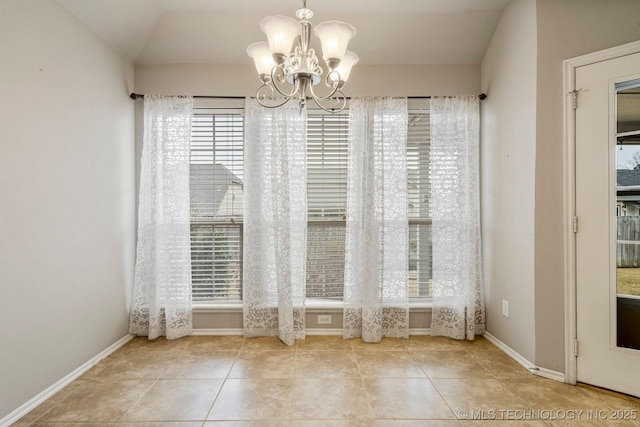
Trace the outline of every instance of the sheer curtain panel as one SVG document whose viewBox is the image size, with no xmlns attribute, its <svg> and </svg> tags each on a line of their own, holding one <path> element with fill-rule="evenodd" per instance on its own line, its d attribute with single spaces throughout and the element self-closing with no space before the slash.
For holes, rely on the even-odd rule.
<svg viewBox="0 0 640 427">
<path fill-rule="evenodd" d="M 351 100 L 349 110 L 350 130 L 348 154 L 348 175 L 343 333 L 344 339 L 360 337 L 366 342 L 378 342 L 384 337 L 409 338 L 408 273 L 407 163 L 406 156 L 408 118 L 406 98 L 365 98 Z"/>
<path fill-rule="evenodd" d="M 287 345 L 293 345 L 296 339 L 304 339 L 306 326 L 304 309 L 306 274 L 307 191 L 306 186 L 306 111 L 300 109 L 297 103 L 289 103 L 280 108 L 268 109 L 261 106 L 253 99 L 247 99 L 245 113 L 245 160 L 244 211 L 243 298 L 244 335 L 248 337 L 276 335 Z"/>
<path fill-rule="evenodd" d="M 193 99 L 189 97 L 171 97 L 144 95 L 144 128 L 139 199 L 137 259 L 136 257 L 134 292 L 130 317 L 129 332 L 154 339 L 165 334 L 168 339 L 178 338 L 192 333 L 190 238 L 189 164 L 190 152 L 191 122 Z"/>
<path fill-rule="evenodd" d="M 472 339 L 485 331 L 485 312 L 482 280 L 479 199 L 479 100 L 477 96 L 456 97 L 435 97 L 431 99 L 431 182 L 433 269 L 433 304 L 431 334 L 459 339 Z"/>
</svg>

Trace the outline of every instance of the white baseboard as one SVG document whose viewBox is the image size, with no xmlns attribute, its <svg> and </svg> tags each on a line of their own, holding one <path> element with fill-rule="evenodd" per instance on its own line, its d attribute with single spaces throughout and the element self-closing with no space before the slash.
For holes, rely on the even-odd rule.
<svg viewBox="0 0 640 427">
<path fill-rule="evenodd" d="M 554 371 L 546 368 L 542 368 L 537 366 L 528 360 L 494 336 L 490 332 L 485 332 L 483 336 L 501 350 L 533 374 L 539 376 L 549 379 L 561 382 L 565 382 L 565 374 L 560 372 Z"/>
<path fill-rule="evenodd" d="M 231 328 L 225 329 L 215 329 L 217 328 L 209 329 L 202 328 L 193 330 L 191 335 L 198 336 L 243 336 L 243 330 Z M 327 329 L 316 328 L 311 328 L 306 330 L 306 335 L 315 336 L 342 336 L 342 328 Z M 430 328 L 412 328 L 410 331 L 410 335 L 430 335 L 431 331 Z"/>
<path fill-rule="evenodd" d="M 208 328 L 208 329 L 203 328 L 199 329 L 193 329 L 191 336 L 243 336 L 243 329 L 235 329 L 231 328 L 225 329 Z M 306 335 L 342 335 L 342 329 L 315 329 L 307 329 Z"/>
<path fill-rule="evenodd" d="M 566 377 L 564 373 L 556 371 L 551 370 L 546 368 L 538 367 L 536 371 L 533 372 L 534 374 L 542 377 L 560 382 L 566 383 Z"/>
<path fill-rule="evenodd" d="M 202 328 L 200 329 L 194 329 L 191 335 L 196 336 L 243 336 L 243 329 L 236 329 L 232 328 L 224 329 L 209 328 L 209 329 Z M 313 328 L 306 330 L 306 335 L 342 335 L 342 329 L 327 329 Z"/>
<path fill-rule="evenodd" d="M 342 332 L 342 328 L 332 328 L 334 329 L 326 328 L 327 329 L 319 328 L 312 328 L 306 330 L 306 335 L 311 336 L 342 336 L 343 330 Z"/>
<path fill-rule="evenodd" d="M 238 328 L 202 328 L 200 329 L 193 329 L 191 335 L 196 336 L 243 336 L 243 330 Z"/>
<path fill-rule="evenodd" d="M 134 334 L 128 334 L 70 373 L 37 395 L 16 409 L 0 420 L 0 427 L 7 427 L 14 423 L 59 391 L 86 372 L 95 365 L 121 347 L 133 338 Z"/>
<path fill-rule="evenodd" d="M 329 329 L 312 328 L 306 330 L 306 335 L 317 336 L 325 335 L 326 336 L 342 336 L 343 331 L 341 328 Z M 430 328 L 411 328 L 410 331 L 410 335 L 430 335 L 431 333 Z"/>
</svg>

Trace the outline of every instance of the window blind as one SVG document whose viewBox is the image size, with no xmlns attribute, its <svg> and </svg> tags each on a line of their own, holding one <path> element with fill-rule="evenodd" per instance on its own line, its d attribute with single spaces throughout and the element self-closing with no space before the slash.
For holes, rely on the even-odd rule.
<svg viewBox="0 0 640 427">
<path fill-rule="evenodd" d="M 346 212 L 348 129 L 348 114 L 313 114 L 308 114 L 307 133 L 307 180 L 308 216 L 310 221 L 326 219 L 343 220 Z"/>
<path fill-rule="evenodd" d="M 192 122 L 190 172 L 191 222 L 192 297 L 195 301 L 241 299 L 242 291 L 241 287 L 243 183 L 243 116 L 239 113 L 220 113 L 213 109 L 195 109 Z"/>
<path fill-rule="evenodd" d="M 194 114 L 192 121 L 190 176 L 191 214 L 192 219 L 202 219 L 213 220 L 218 219 L 241 218 L 242 214 L 243 162 L 243 117 L 239 114 L 217 114 L 200 112 Z"/>
<path fill-rule="evenodd" d="M 191 223 L 192 295 L 193 300 L 213 300 L 230 299 L 239 300 L 242 296 L 241 282 L 242 238 L 242 229 L 241 225 Z"/>
<path fill-rule="evenodd" d="M 307 169 L 308 224 L 307 239 L 307 298 L 342 299 L 344 278 L 345 232 L 346 196 L 347 184 L 348 114 L 310 113 L 308 114 L 307 133 Z"/>
<path fill-rule="evenodd" d="M 408 119 L 409 123 L 407 145 L 408 191 L 409 245 L 409 297 L 431 297 L 432 265 L 432 259 L 430 205 L 430 118 L 427 110 L 410 111 Z"/>
<path fill-rule="evenodd" d="M 195 109 L 193 118 L 191 152 L 191 234 L 193 299 L 197 301 L 214 300 L 239 300 L 242 295 L 242 237 L 243 167 L 243 117 L 241 111 L 223 113 L 214 109 Z M 347 113 L 332 115 L 311 110 L 308 115 L 307 136 L 307 160 L 308 164 L 307 191 L 308 202 L 307 271 L 307 298 L 338 299 L 343 298 L 348 139 L 349 126 Z M 428 110 L 410 111 L 407 147 L 409 239 L 409 296 L 414 297 L 431 297 L 431 242 L 429 154 L 430 127 Z"/>
</svg>

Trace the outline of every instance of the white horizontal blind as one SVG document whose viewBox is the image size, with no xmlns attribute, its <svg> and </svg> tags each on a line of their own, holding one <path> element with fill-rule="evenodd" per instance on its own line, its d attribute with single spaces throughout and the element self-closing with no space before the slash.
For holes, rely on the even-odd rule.
<svg viewBox="0 0 640 427">
<path fill-rule="evenodd" d="M 348 132 L 348 114 L 327 114 L 309 111 L 307 129 L 307 186 L 308 208 L 307 265 L 307 298 L 342 299 L 344 278 L 345 224 L 346 205 Z"/>
<path fill-rule="evenodd" d="M 242 237 L 242 225 L 191 223 L 191 230 L 192 294 L 193 300 L 197 301 L 208 300 L 222 300 L 227 299 L 240 300 L 242 296 L 241 281 Z"/>
<path fill-rule="evenodd" d="M 240 300 L 242 292 L 241 284 L 243 183 L 243 116 L 239 113 L 221 113 L 213 109 L 195 109 L 192 124 L 190 177 L 191 221 L 192 296 L 195 301 L 210 300 Z"/>
<path fill-rule="evenodd" d="M 423 298 L 431 296 L 432 264 L 430 205 L 430 118 L 427 110 L 409 111 L 409 122 L 407 146 L 408 188 L 409 246 L 409 296 Z"/>
<path fill-rule="evenodd" d="M 311 112 L 308 114 L 307 133 L 307 179 L 308 217 L 310 221 L 319 220 L 343 220 L 346 212 L 347 162 L 348 114 L 324 114 Z"/>
<path fill-rule="evenodd" d="M 336 299 L 341 300 L 343 296 L 344 285 L 345 231 L 345 224 L 333 223 L 334 224 L 309 223 L 307 234 L 307 298 Z"/>
</svg>

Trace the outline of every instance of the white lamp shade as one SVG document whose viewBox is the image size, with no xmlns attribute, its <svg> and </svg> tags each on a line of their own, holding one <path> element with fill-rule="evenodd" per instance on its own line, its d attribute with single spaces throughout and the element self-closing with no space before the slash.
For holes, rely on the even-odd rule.
<svg viewBox="0 0 640 427">
<path fill-rule="evenodd" d="M 249 45 L 246 51 L 249 56 L 253 58 L 256 69 L 259 75 L 262 74 L 270 75 L 272 69 L 275 64 L 269 46 L 267 42 L 261 41 Z"/>
<path fill-rule="evenodd" d="M 358 63 L 359 59 L 358 55 L 351 51 L 347 50 L 344 56 L 339 65 L 335 70 L 339 75 L 341 81 L 345 82 L 348 80 L 351 70 L 354 65 Z M 330 74 L 330 78 L 335 81 L 337 77 L 335 74 Z"/>
<path fill-rule="evenodd" d="M 317 25 L 314 30 L 315 35 L 320 39 L 322 48 L 323 56 L 326 62 L 330 59 L 338 59 L 342 60 L 345 55 L 349 41 L 356 35 L 356 29 L 350 24 L 338 21 L 327 21 Z"/>
<path fill-rule="evenodd" d="M 279 15 L 277 16 L 270 16 L 263 18 L 260 24 L 260 28 L 267 36 L 268 41 L 271 53 L 287 55 L 291 50 L 291 48 L 296 37 L 300 34 L 301 30 L 300 24 L 295 19 Z"/>
</svg>

